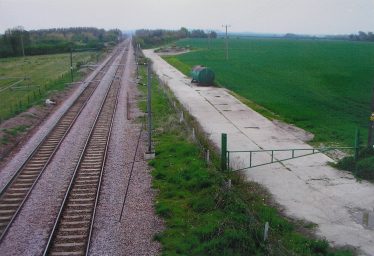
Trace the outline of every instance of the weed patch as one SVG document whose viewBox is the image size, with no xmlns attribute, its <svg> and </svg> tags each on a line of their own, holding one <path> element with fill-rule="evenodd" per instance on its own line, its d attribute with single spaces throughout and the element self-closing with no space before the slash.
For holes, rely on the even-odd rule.
<svg viewBox="0 0 374 256">
<path fill-rule="evenodd" d="M 374 182 L 374 149 L 372 148 L 365 148 L 359 152 L 358 161 L 356 162 L 354 158 L 355 157 L 346 157 L 340 160 L 335 166 L 339 169 L 351 172 L 353 175 L 360 179 L 363 179 Z"/>
<path fill-rule="evenodd" d="M 29 126 L 24 125 L 20 125 L 9 129 L 2 129 L 2 133 L 3 133 L 2 137 L 0 138 L 0 142 L 2 145 L 6 145 L 11 142 L 12 139 L 16 137 L 20 134 L 24 133 L 29 127 Z"/>
</svg>

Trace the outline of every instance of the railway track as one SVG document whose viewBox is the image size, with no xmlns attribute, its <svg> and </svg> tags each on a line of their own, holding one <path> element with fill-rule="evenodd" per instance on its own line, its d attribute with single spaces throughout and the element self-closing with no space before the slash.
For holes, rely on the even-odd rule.
<svg viewBox="0 0 374 256">
<path fill-rule="evenodd" d="M 124 66 L 125 58 L 123 55 L 120 65 L 117 66 L 117 70 L 98 113 L 85 144 L 64 197 L 62 204 L 45 248 L 43 255 L 87 255 L 91 238 L 92 229 L 94 221 L 106 159 L 108 146 L 114 117 L 116 109 L 121 81 L 117 78 L 122 76 Z"/>
<path fill-rule="evenodd" d="M 72 105 L 60 119 L 46 137 L 41 142 L 11 179 L 3 188 L 0 192 L 0 243 L 10 227 L 27 199 L 33 188 L 54 156 L 62 142 L 69 132 L 71 128 L 102 79 L 112 63 L 113 63 L 119 50 L 117 48 L 116 51 L 103 67 L 91 81 L 89 81 L 89 85 L 84 89 L 80 96 L 76 99 Z"/>
</svg>

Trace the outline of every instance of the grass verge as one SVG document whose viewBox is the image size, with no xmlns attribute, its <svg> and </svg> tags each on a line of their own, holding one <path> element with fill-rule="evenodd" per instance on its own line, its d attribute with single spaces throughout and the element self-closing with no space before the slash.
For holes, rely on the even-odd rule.
<svg viewBox="0 0 374 256">
<path fill-rule="evenodd" d="M 271 199 L 259 184 L 245 181 L 239 173 L 223 173 L 219 171 L 217 157 L 214 153 L 210 165 L 205 162 L 201 148 L 198 144 L 207 142 L 192 140 L 190 132 L 184 124 L 179 122 L 178 115 L 171 100 L 172 95 L 157 83 L 157 79 L 153 77 L 152 94 L 152 109 L 154 120 L 154 139 L 156 151 L 156 158 L 149 163 L 153 168 L 153 187 L 159 191 L 155 205 L 157 214 L 165 220 L 166 229 L 155 237 L 163 245 L 162 255 L 318 255 L 341 256 L 354 255 L 349 250 L 337 250 L 330 248 L 326 241 L 312 238 L 306 234 L 302 234 L 299 230 L 311 230 L 316 226 L 312 223 L 292 222 L 281 215 L 275 207 L 271 206 Z M 264 242 L 264 226 L 267 221 L 270 225 L 268 240 Z M 145 71 L 144 67 L 140 67 L 141 85 L 146 83 Z M 233 186 L 229 188 L 226 182 L 230 178 Z M 140 107 L 145 111 L 145 102 L 140 102 Z M 146 86 L 140 86 L 140 90 L 145 94 Z"/>
<path fill-rule="evenodd" d="M 11 140 L 12 139 L 16 137 L 20 134 L 24 133 L 29 127 L 25 125 L 21 125 L 14 127 L 10 129 L 2 129 L 2 131 L 4 134 L 4 136 L 1 136 L 0 139 L 0 145 L 7 145 Z"/>
</svg>

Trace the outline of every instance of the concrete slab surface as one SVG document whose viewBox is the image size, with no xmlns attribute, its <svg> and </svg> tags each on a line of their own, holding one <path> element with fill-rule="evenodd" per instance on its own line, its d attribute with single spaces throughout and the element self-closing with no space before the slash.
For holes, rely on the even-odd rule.
<svg viewBox="0 0 374 256">
<path fill-rule="evenodd" d="M 362 255 L 374 255 L 374 229 L 373 225 L 374 197 L 374 185 L 364 181 L 359 182 L 350 174 L 334 169 L 327 164 L 334 161 L 324 154 L 317 154 L 245 170 L 244 172 L 247 178 L 265 186 L 279 205 L 283 208 L 288 216 L 318 224 L 316 234 L 327 239 L 334 246 L 352 246 L 357 248 Z M 271 149 L 300 148 L 313 148 L 299 139 L 292 133 L 276 125 L 271 121 L 249 108 L 234 97 L 225 88 L 191 86 L 190 79 L 167 63 L 159 56 L 151 50 L 145 50 L 144 55 L 153 60 L 153 68 L 161 80 L 166 83 L 180 102 L 200 124 L 209 138 L 216 146 L 220 148 L 221 133 L 227 133 L 229 150 L 248 150 Z M 235 169 L 249 166 L 249 153 L 238 153 L 230 155 L 230 165 Z M 268 162 L 271 157 L 270 153 L 256 153 L 252 158 L 252 164 Z M 277 152 L 274 158 L 281 159 L 289 157 L 292 152 Z"/>
</svg>

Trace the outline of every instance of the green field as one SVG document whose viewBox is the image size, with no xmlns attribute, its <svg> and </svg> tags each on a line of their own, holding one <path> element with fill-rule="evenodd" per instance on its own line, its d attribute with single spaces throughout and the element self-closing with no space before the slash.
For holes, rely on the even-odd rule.
<svg viewBox="0 0 374 256">
<path fill-rule="evenodd" d="M 374 43 L 318 40 L 257 39 L 229 39 L 229 60 L 225 61 L 224 40 L 218 39 L 212 40 L 210 47 L 206 39 L 187 39 L 176 42 L 181 46 L 190 46 L 197 50 L 186 54 L 165 58 L 171 63 L 187 74 L 192 66 L 199 64 L 211 67 L 215 71 L 217 83 L 279 115 L 279 118 L 312 132 L 316 135 L 313 143 L 321 143 L 333 144 L 337 142 L 349 145 L 353 144 L 355 128 L 360 126 L 362 134 L 366 137 L 370 110 L 371 95 L 374 79 Z"/>
<path fill-rule="evenodd" d="M 23 110 L 37 103 L 52 90 L 58 90 L 63 89 L 70 80 L 70 54 L 55 54 L 51 55 L 46 55 L 26 57 L 6 58 L 0 58 L 0 120 L 6 119 Z M 86 63 L 90 61 L 96 61 L 96 53 L 91 52 L 73 53 L 73 65 L 75 69 L 75 75 L 78 80 L 79 75 L 76 71 L 76 67 L 78 63 Z M 9 86 L 23 79 L 25 77 L 29 78 L 9 88 Z"/>
</svg>

